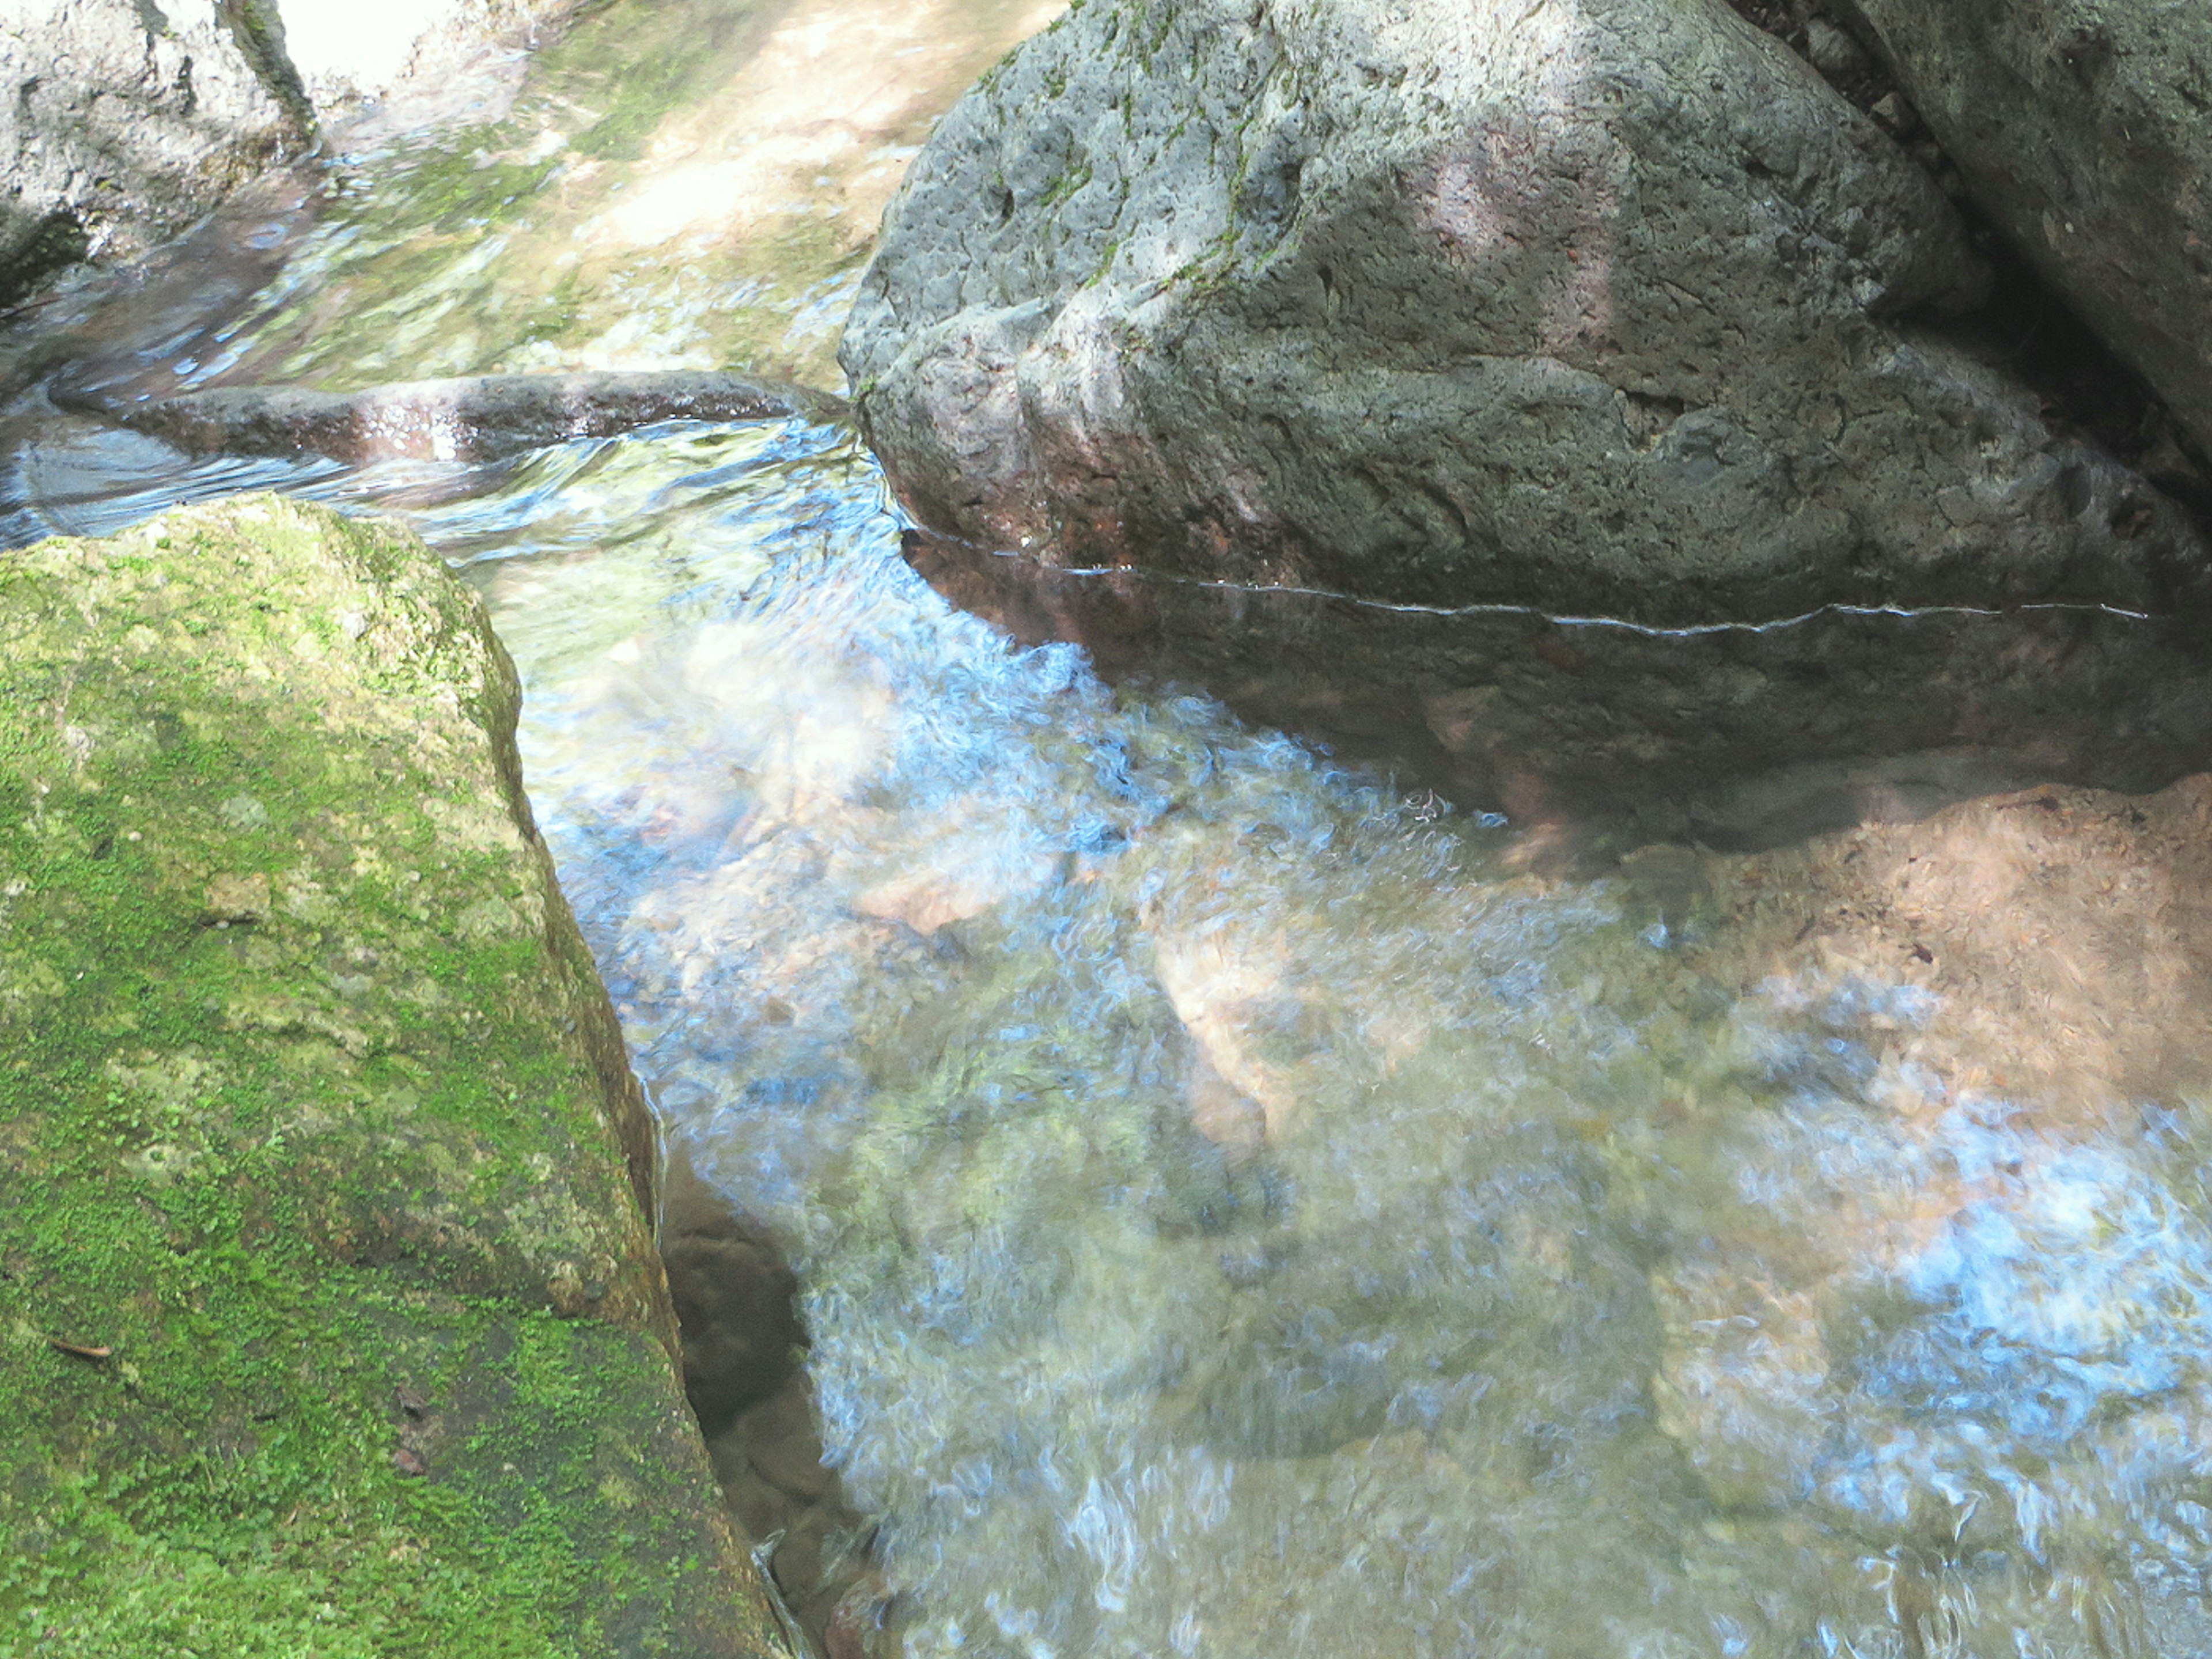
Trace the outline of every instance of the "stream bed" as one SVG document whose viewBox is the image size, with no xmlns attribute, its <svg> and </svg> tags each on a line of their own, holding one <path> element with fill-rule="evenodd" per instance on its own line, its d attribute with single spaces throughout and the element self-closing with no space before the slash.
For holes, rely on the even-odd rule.
<svg viewBox="0 0 2212 1659">
<path fill-rule="evenodd" d="M 2192 781 L 2141 799 L 2034 789 L 1741 856 L 1655 843 L 1597 867 L 1553 855 L 1548 830 L 1397 787 L 1164 680 L 1107 685 L 1074 646 L 1024 646 L 943 599 L 901 557 L 901 521 L 865 448 L 837 424 L 673 422 L 491 463 L 196 459 L 47 401 L 55 378 L 190 386 L 259 362 L 316 380 L 315 295 L 404 250 L 330 206 L 283 219 L 268 259 L 180 327 L 157 284 L 63 296 L 80 349 L 19 375 L 6 433 L 6 536 L 112 533 L 176 501 L 270 488 L 405 518 L 483 592 L 526 686 L 521 737 L 532 801 L 665 1129 L 703 1179 L 775 1239 L 799 1275 L 815 1423 L 838 1493 L 780 1580 L 798 1603 L 827 1583 L 860 1589 L 804 1620 L 836 1656 L 1545 1656 L 2044 1659 L 2212 1651 L 2203 1566 L 2212 1548 L 2212 1199 L 2203 1186 L 2212 1011 L 2211 793 Z M 388 355 L 331 384 L 489 368 L 608 366 L 608 330 L 462 354 L 454 307 L 496 320 L 505 292 L 450 278 L 417 321 L 444 356 Z M 851 245 L 775 288 L 801 368 Z M 728 343 L 697 321 L 659 357 L 645 302 L 615 366 L 680 366 Z"/>
</svg>

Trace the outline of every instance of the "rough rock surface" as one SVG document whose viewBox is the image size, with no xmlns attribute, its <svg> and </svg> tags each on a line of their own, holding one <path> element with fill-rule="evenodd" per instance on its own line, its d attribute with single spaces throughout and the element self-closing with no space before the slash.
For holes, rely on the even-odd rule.
<svg viewBox="0 0 2212 1659">
<path fill-rule="evenodd" d="M 95 398 L 87 407 L 191 452 L 286 456 L 312 452 L 356 464 L 388 459 L 489 460 L 580 438 L 608 436 L 666 421 L 749 421 L 804 416 L 832 420 L 844 411 L 838 399 L 802 388 L 712 371 L 490 375 L 402 383 L 352 394 L 298 388 L 229 387 L 111 409 Z"/>
<path fill-rule="evenodd" d="M 2201 453 L 2212 453 L 2212 11 L 2194 4 L 2115 4 L 2107 0 L 1852 0 L 1891 67 L 1982 207 L 2112 348 L 2157 389 Z"/>
<path fill-rule="evenodd" d="M 1338 757 L 1518 821 L 1692 838 L 1714 848 L 1754 848 L 1865 822 L 1910 821 L 1963 797 L 2054 781 L 2148 791 L 2196 769 L 2212 749 L 2212 668 L 2181 629 L 2084 608 L 1922 615 L 1831 611 L 1790 625 L 1669 633 L 1516 612 L 1449 614 L 1292 592 L 1257 592 L 1127 571 L 1072 573 L 908 532 L 907 562 L 946 598 L 1028 642 L 1078 642 L 1109 679 L 1196 679 L 1248 720 L 1321 738 Z"/>
<path fill-rule="evenodd" d="M 1104 562 L 1446 605 L 1500 600 L 1656 621 L 1781 617 L 1828 601 L 1910 605 L 2076 599 L 2154 607 L 2198 547 L 2177 514 L 2126 471 L 2046 425 L 2033 397 L 1919 325 L 1926 316 L 1976 303 L 1984 277 L 1951 205 L 1924 173 L 1796 58 L 1717 0 L 1562 0 L 1550 5 L 1296 0 L 1160 6 L 1093 0 L 1018 52 L 941 123 L 896 203 L 842 347 L 864 425 L 911 510 L 932 529 L 999 547 L 1035 545 L 1066 564 Z"/>
<path fill-rule="evenodd" d="M 127 0 L 0 0 L 0 304 L 10 301 L 52 268 L 88 253 L 125 258 L 181 229 L 282 151 L 303 141 L 307 110 L 283 86 L 280 60 L 218 0 L 169 0 L 163 7 Z"/>
<path fill-rule="evenodd" d="M 721 1508 L 674 1365 L 675 1321 L 640 1202 L 652 1194 L 653 1136 L 612 1015 L 528 815 L 512 739 L 518 685 L 477 601 L 410 536 L 266 497 L 172 513 L 105 544 L 55 540 L 0 557 L 0 1385 L 12 1415 L 0 1452 L 0 1648 L 101 1655 L 204 1652 L 765 1655 L 771 1627 Z"/>
</svg>

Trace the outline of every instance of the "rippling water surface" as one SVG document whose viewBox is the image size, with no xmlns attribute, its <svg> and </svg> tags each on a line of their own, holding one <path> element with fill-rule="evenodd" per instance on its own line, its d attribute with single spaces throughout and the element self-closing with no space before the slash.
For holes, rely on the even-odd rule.
<svg viewBox="0 0 2212 1659">
<path fill-rule="evenodd" d="M 424 528 L 471 564 L 530 679 L 526 748 L 539 801 L 655 1099 L 704 1170 L 789 1241 L 803 1278 L 827 1442 L 858 1504 L 885 1518 L 890 1578 L 907 1592 L 909 1654 L 2079 1653 L 2201 1650 L 2207 1255 L 2196 1100 L 2008 1099 L 1939 1038 L 1940 999 L 1916 982 L 1851 968 L 1762 980 L 1662 883 L 1560 884 L 1516 872 L 1510 832 L 1436 822 L 1197 699 L 1109 692 L 1064 648 L 1022 653 L 941 604 L 902 567 L 872 466 L 835 433 L 677 432 L 541 462 L 495 501 L 422 515 Z"/>
<path fill-rule="evenodd" d="M 1558 877 L 1536 835 L 1410 799 L 1174 688 L 1108 689 L 1070 647 L 1018 649 L 912 574 L 874 464 L 836 428 L 667 426 L 485 466 L 185 460 L 157 443 L 52 411 L 18 399 L 5 534 L 107 533 L 174 501 L 275 487 L 408 518 L 483 592 L 527 686 L 522 738 L 535 804 L 664 1123 L 708 1178 L 781 1237 L 800 1273 L 824 1440 L 893 1610 L 879 1648 L 923 1656 L 2100 1656 L 2212 1652 L 2203 1573 L 2212 1545 L 2206 1089 L 2191 968 L 2110 994 L 2076 913 L 2038 907 L 2062 884 L 2061 808 L 1959 819 L 1945 868 L 2033 871 L 1982 905 L 2056 988 L 2038 1000 L 1911 951 L 1851 950 L 1850 848 L 1765 861 L 1656 848 L 1599 881 Z M 350 380 L 493 362 L 536 362 L 459 229 L 422 244 L 436 279 L 406 291 L 407 238 L 336 216 L 249 326 L 179 332 L 137 300 L 138 341 L 100 373 L 190 381 L 219 351 L 315 364 L 356 336 L 311 325 L 342 276 L 406 313 Z M 515 127 L 469 188 L 556 192 L 487 260 L 558 224 L 595 162 L 648 153 L 620 132 L 547 172 Z M 567 361 L 631 361 L 605 287 Z M 1845 896 L 1832 921 L 1774 921 L 1816 878 Z"/>
<path fill-rule="evenodd" d="M 2177 1077 L 2160 1098 L 2008 1093 L 1962 1011 L 1909 975 L 1848 962 L 1771 974 L 1679 867 L 1580 884 L 1527 872 L 1524 839 L 1409 805 L 1194 696 L 1107 690 L 1066 647 L 1024 651 L 946 605 L 905 568 L 874 467 L 843 432 L 796 425 L 666 428 L 543 453 L 498 471 L 260 465 L 251 479 L 406 515 L 482 588 L 526 680 L 524 744 L 535 801 L 663 1119 L 709 1178 L 780 1233 L 800 1271 L 826 1443 L 852 1502 L 873 1517 L 908 1654 L 2080 1655 L 2212 1650 L 2199 1583 L 2212 1525 L 2205 1470 L 2208 1249 L 2202 1097 Z M 222 466 L 152 486 L 137 439 L 75 454 L 80 481 L 104 453 L 139 486 L 83 526 L 242 481 Z"/>
</svg>

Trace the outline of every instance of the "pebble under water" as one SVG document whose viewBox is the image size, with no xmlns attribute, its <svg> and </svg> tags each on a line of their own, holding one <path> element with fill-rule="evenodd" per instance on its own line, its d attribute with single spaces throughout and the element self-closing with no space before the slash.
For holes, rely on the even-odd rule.
<svg viewBox="0 0 2212 1659">
<path fill-rule="evenodd" d="M 825 1449 L 860 1512 L 907 1655 L 2106 1655 L 2212 1650 L 2201 1570 L 2211 1539 L 2205 1097 L 2192 1072 L 2123 1098 L 2011 1088 L 1971 1016 L 1911 972 L 1837 957 L 1768 973 L 1695 881 L 1537 874 L 1524 836 L 1404 799 L 1193 695 L 1103 686 L 1070 647 L 1021 649 L 944 602 L 904 565 L 879 474 L 848 432 L 795 423 L 663 427 L 471 471 L 457 464 L 191 463 L 90 428 L 44 459 L 68 474 L 71 529 L 106 533 L 169 501 L 268 483 L 407 518 L 483 591 L 526 684 L 522 740 L 534 804 L 664 1123 L 705 1176 L 781 1239 L 799 1273 Z"/>
</svg>

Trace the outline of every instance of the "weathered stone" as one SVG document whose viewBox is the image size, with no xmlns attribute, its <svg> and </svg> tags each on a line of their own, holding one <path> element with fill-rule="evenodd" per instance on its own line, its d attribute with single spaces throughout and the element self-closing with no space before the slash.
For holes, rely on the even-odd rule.
<svg viewBox="0 0 2212 1659">
<path fill-rule="evenodd" d="M 213 0 L 170 0 L 166 9 L 130 0 L 0 0 L 0 303 L 15 296 L 54 267 L 86 254 L 125 258 L 180 230 L 285 149 L 304 142 L 307 111 L 288 96 L 264 42 L 240 24 L 240 11 Z"/>
<path fill-rule="evenodd" d="M 478 376 L 405 383 L 349 394 L 298 388 L 232 387 L 115 408 L 89 398 L 86 406 L 192 452 L 271 455 L 319 453 L 355 464 L 387 459 L 489 460 L 579 438 L 609 436 L 666 420 L 748 421 L 805 416 L 836 419 L 844 406 L 829 395 L 711 370 Z"/>
<path fill-rule="evenodd" d="M 1717 1 L 1570 0 L 1549 5 L 1305 0 L 1158 6 L 1095 0 L 1018 51 L 941 123 L 895 204 L 842 346 L 862 422 L 911 511 L 939 532 L 1055 558 L 1445 605 L 1492 600 L 1654 622 L 1771 619 L 1820 605 L 2090 600 L 2153 609 L 2203 550 L 2176 511 L 2124 468 L 2051 428 L 2028 392 L 1917 325 L 1924 314 L 1975 304 L 1984 278 L 1952 207 L 1923 171 L 1793 55 Z"/>
<path fill-rule="evenodd" d="M 501 58 L 514 59 L 544 30 L 559 27 L 578 9 L 579 0 L 402 0 L 378 6 L 348 5 L 326 0 L 274 0 L 265 7 L 291 73 L 319 115 L 326 118 L 355 112 L 366 105 L 398 99 L 414 106 L 409 114 L 434 117 L 441 102 L 454 108 L 454 92 L 464 100 L 498 86 Z"/>
<path fill-rule="evenodd" d="M 727 1526 L 677 1377 L 675 1322 L 641 1206 L 652 1197 L 653 1134 L 611 1011 L 529 817 L 513 740 L 518 684 L 476 600 L 410 535 L 257 497 L 167 514 L 108 543 L 52 541 L 0 557 L 0 1384 L 15 1413 L 0 1455 L 0 1617 L 40 1650 L 94 1653 L 270 1651 L 763 1655 L 773 1650 L 756 1582 Z"/>
<path fill-rule="evenodd" d="M 1553 619 L 1527 611 L 1435 611 L 1293 591 L 1256 591 L 1127 570 L 1079 574 L 909 532 L 906 558 L 944 596 L 1030 644 L 1072 641 L 1112 680 L 1197 680 L 1249 721 L 1319 738 L 1340 757 L 1516 820 L 1692 836 L 1712 847 L 1756 848 L 1866 822 L 1911 820 L 1963 797 L 2054 781 L 2148 791 L 2196 769 L 2212 745 L 2212 665 L 2173 625 L 2083 607 L 2010 612 L 1825 610 L 1779 625 L 1674 631 Z"/>
<path fill-rule="evenodd" d="M 2201 452 L 2212 453 L 2212 12 L 2196 5 L 2113 5 L 2097 0 L 1850 0 L 1922 116 L 1965 178 L 1972 198 L 2112 349 L 2160 392 Z"/>
</svg>

